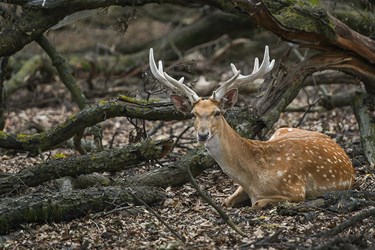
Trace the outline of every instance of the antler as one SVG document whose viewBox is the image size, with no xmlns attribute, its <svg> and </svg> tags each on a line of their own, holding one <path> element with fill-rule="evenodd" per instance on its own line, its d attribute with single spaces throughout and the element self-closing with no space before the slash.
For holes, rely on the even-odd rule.
<svg viewBox="0 0 375 250">
<path fill-rule="evenodd" d="M 274 65 L 275 61 L 274 59 L 270 62 L 269 54 L 269 50 L 268 46 L 265 46 L 264 58 L 262 63 L 259 68 L 259 59 L 255 57 L 254 67 L 252 73 L 249 75 L 241 75 L 239 69 L 238 71 L 233 63 L 230 65 L 233 72 L 234 76 L 221 85 L 217 90 L 215 90 L 210 98 L 219 102 L 225 94 L 229 89 L 235 88 L 245 83 L 253 81 L 261 77 L 267 73 L 271 71 Z"/>
<path fill-rule="evenodd" d="M 193 104 L 199 100 L 200 100 L 200 97 L 191 89 L 184 84 L 183 85 L 184 77 L 183 77 L 179 80 L 178 81 L 170 76 L 165 72 L 164 73 L 163 69 L 162 61 L 157 62 L 159 67 L 157 67 L 154 59 L 153 50 L 154 49 L 150 48 L 149 57 L 149 63 L 151 71 L 154 76 L 158 81 L 166 86 L 171 89 L 179 92 L 187 96 L 192 104 Z"/>
</svg>

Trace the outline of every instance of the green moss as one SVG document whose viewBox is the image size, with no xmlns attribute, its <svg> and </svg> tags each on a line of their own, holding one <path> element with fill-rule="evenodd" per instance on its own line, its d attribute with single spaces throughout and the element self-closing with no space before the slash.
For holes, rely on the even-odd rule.
<svg viewBox="0 0 375 250">
<path fill-rule="evenodd" d="M 0 131 L 0 139 L 5 139 L 9 136 L 8 135 L 6 132 Z"/>
<path fill-rule="evenodd" d="M 160 99 L 152 99 L 146 100 L 142 99 L 138 99 L 131 97 L 130 97 L 123 95 L 119 95 L 119 99 L 125 102 L 132 103 L 139 105 L 145 105 L 143 106 L 150 104 L 160 102 Z"/>
<path fill-rule="evenodd" d="M 75 114 L 73 114 L 69 116 L 68 119 L 72 121 L 75 121 L 77 119 L 77 115 Z"/>
<path fill-rule="evenodd" d="M 32 135 L 28 134 L 24 134 L 20 133 L 21 134 L 17 134 L 17 137 L 16 135 L 18 141 L 23 142 L 21 143 L 27 142 L 31 139 Z"/>
<path fill-rule="evenodd" d="M 101 100 L 97 103 L 100 105 L 103 105 L 108 103 L 109 102 L 105 100 Z"/>
<path fill-rule="evenodd" d="M 68 157 L 64 154 L 62 153 L 55 153 L 57 154 L 53 155 L 53 158 L 56 159 L 63 159 Z"/>
<path fill-rule="evenodd" d="M 295 0 L 266 0 L 265 3 L 268 8 L 274 17 L 284 26 L 288 28 L 302 31 L 314 33 L 321 34 L 330 39 L 335 39 L 334 25 L 331 21 L 326 10 L 317 7 L 312 5 L 309 1 Z"/>
</svg>

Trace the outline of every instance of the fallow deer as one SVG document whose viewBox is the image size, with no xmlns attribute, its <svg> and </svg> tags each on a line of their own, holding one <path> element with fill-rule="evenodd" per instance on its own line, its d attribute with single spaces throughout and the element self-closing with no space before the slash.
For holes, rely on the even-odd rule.
<svg viewBox="0 0 375 250">
<path fill-rule="evenodd" d="M 149 60 L 151 72 L 157 80 L 167 87 L 184 95 L 187 99 L 183 96 L 172 94 L 170 98 L 176 109 L 183 113 L 191 112 L 195 117 L 194 125 L 198 142 L 204 143 L 209 154 L 213 157 L 224 172 L 241 186 L 225 200 L 224 205 L 233 206 L 250 198 L 253 209 L 259 209 L 276 202 L 283 201 L 289 201 L 293 202 L 302 201 L 307 197 L 313 197 L 328 191 L 349 189 L 354 185 L 355 174 L 351 161 L 344 151 L 333 139 L 321 133 L 294 128 L 279 128 L 268 141 L 261 141 L 246 139 L 237 134 L 228 124 L 223 115 L 227 109 L 231 108 L 236 103 L 238 92 L 237 87 L 245 83 L 250 82 L 265 75 L 272 70 L 275 60 L 269 61 L 269 51 L 266 45 L 263 62 L 260 67 L 258 58 L 255 59 L 254 68 L 250 75 L 242 75 L 232 63 L 231 66 L 234 76 L 224 83 L 207 98 L 201 98 L 190 88 L 183 84 L 184 78 L 176 80 L 163 71 L 163 66 L 161 60 L 157 68 L 152 49 L 150 49 Z"/>
</svg>

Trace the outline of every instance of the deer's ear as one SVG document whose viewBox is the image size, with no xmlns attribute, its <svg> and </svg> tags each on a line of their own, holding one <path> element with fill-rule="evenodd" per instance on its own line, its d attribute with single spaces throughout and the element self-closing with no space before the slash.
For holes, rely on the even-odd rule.
<svg viewBox="0 0 375 250">
<path fill-rule="evenodd" d="M 223 97 L 222 96 L 221 103 L 221 108 L 224 112 L 228 109 L 233 107 L 237 101 L 238 94 L 238 90 L 236 89 L 230 89 L 232 90 L 227 91 Z"/>
<path fill-rule="evenodd" d="M 170 99 L 176 109 L 180 112 L 184 114 L 187 114 L 191 112 L 192 108 L 192 106 L 189 100 L 179 95 L 176 95 L 172 94 L 171 96 L 170 94 Z"/>
</svg>

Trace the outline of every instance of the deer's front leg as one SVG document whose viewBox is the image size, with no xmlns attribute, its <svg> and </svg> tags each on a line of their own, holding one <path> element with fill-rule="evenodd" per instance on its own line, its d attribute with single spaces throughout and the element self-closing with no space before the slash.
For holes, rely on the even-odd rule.
<svg viewBox="0 0 375 250">
<path fill-rule="evenodd" d="M 247 200 L 249 200 L 249 196 L 248 195 L 240 185 L 239 188 L 231 195 L 227 198 L 225 199 L 224 204 L 227 207 L 232 207 L 238 204 Z"/>
</svg>

